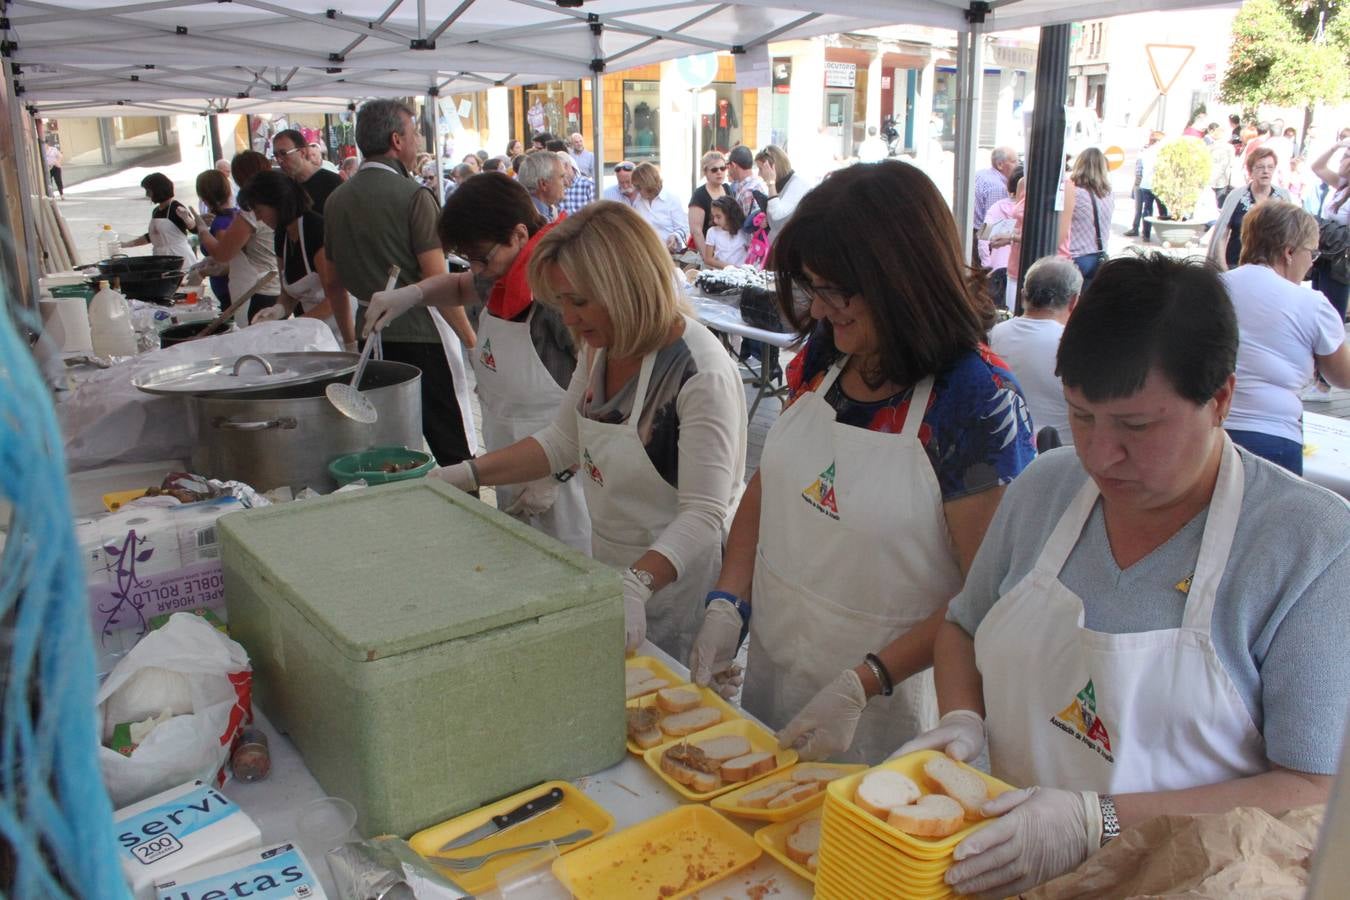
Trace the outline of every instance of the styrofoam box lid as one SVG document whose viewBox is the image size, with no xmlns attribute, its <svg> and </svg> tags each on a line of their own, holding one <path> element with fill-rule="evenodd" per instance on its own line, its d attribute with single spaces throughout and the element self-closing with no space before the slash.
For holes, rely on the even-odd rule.
<svg viewBox="0 0 1350 900">
<path fill-rule="evenodd" d="M 361 662 L 392 656 L 621 595 L 619 572 L 436 480 L 421 479 L 233 513 L 218 520 L 227 570 L 255 572 L 280 599 L 291 604 L 347 657 Z"/>
</svg>

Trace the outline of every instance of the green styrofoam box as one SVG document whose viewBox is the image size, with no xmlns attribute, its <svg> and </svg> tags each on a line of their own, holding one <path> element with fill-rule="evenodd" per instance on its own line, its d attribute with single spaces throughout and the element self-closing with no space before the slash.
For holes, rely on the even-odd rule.
<svg viewBox="0 0 1350 900">
<path fill-rule="evenodd" d="M 423 479 L 231 514 L 219 520 L 230 630 L 252 657 L 256 703 L 294 742 L 324 789 L 355 804 L 363 833 L 405 835 L 544 780 L 574 778 L 610 767 L 625 756 L 622 596 L 619 573 L 441 483 Z"/>
</svg>

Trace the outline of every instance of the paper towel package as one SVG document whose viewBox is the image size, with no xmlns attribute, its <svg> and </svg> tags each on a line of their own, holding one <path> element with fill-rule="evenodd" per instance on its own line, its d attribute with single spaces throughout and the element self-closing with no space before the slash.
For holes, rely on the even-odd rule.
<svg viewBox="0 0 1350 900">
<path fill-rule="evenodd" d="M 254 700 L 293 741 L 325 791 L 355 804 L 362 834 L 408 834 L 538 782 L 595 773 L 625 756 L 622 591 L 618 572 L 438 481 L 422 479 L 232 514 L 219 521 L 231 635 L 247 649 L 254 668 Z"/>
<path fill-rule="evenodd" d="M 114 828 L 124 872 L 137 900 L 151 900 L 155 895 L 155 883 L 182 870 L 261 845 L 261 833 L 250 817 L 216 789 L 197 780 L 168 790 L 118 811 L 114 814 Z"/>
<path fill-rule="evenodd" d="M 313 868 L 298 846 L 289 842 L 233 855 L 179 872 L 170 878 L 157 881 L 155 888 L 157 900 L 232 900 L 246 897 L 252 900 L 326 900 L 327 896 Z"/>
</svg>

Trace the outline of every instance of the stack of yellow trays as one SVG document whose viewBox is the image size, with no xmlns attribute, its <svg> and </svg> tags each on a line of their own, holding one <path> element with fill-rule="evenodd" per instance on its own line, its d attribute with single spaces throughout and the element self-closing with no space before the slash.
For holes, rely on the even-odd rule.
<svg viewBox="0 0 1350 900">
<path fill-rule="evenodd" d="M 904 833 L 855 804 L 853 797 L 865 772 L 832 781 L 828 786 L 822 812 L 822 827 L 815 897 L 819 900 L 854 900 L 865 897 L 905 898 L 909 900 L 936 900 L 957 896 L 943 878 L 954 861 L 953 848 L 985 823 L 970 823 L 949 837 L 938 839 L 921 838 Z M 923 774 L 923 763 L 938 752 L 920 751 L 875 767 L 896 771 L 913 779 L 925 792 L 932 789 Z M 989 786 L 991 798 L 1011 789 L 1009 785 L 979 772 Z"/>
</svg>

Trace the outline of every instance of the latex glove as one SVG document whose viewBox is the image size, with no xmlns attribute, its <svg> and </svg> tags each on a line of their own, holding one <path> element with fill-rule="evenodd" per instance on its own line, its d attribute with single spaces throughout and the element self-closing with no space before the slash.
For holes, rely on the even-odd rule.
<svg viewBox="0 0 1350 900">
<path fill-rule="evenodd" d="M 1102 826 L 1099 801 L 1096 793 L 1033 787 L 1006 793 L 984 804 L 983 813 L 1000 817 L 959 843 L 953 852 L 956 863 L 947 871 L 946 880 L 958 894 L 989 894 L 996 897 L 1014 896 L 1078 867 L 1100 845 Z"/>
<path fill-rule="evenodd" d="M 914 738 L 902 745 L 890 758 L 894 758 L 922 750 L 938 749 L 957 761 L 968 762 L 979 756 L 986 746 L 986 735 L 983 718 L 971 710 L 959 709 L 947 713 L 941 718 L 937 727 Z"/>
<path fill-rule="evenodd" d="M 507 514 L 524 518 L 540 514 L 550 509 L 556 501 L 560 483 L 551 474 L 523 485 L 513 503 L 504 510 Z"/>
<path fill-rule="evenodd" d="M 423 293 L 421 287 L 415 283 L 388 291 L 378 291 L 373 294 L 365 311 L 362 337 L 367 338 L 373 333 L 380 331 L 396 318 L 423 301 Z"/>
<path fill-rule="evenodd" d="M 625 619 L 625 648 L 627 653 L 633 654 L 646 638 L 646 612 L 645 607 L 653 592 L 643 584 L 631 570 L 625 570 L 622 577 Z"/>
<path fill-rule="evenodd" d="M 257 324 L 270 321 L 278 321 L 286 318 L 289 314 L 280 303 L 275 303 L 260 310 L 253 317 L 250 324 Z"/>
<path fill-rule="evenodd" d="M 718 598 L 712 600 L 707 606 L 701 626 L 693 644 L 688 662 L 692 680 L 699 686 L 708 686 L 714 682 L 714 675 L 731 670 L 740 642 L 740 634 L 745 624 L 734 605 L 725 599 Z M 734 695 L 735 685 L 722 678 L 715 688 L 721 693 L 723 688 L 729 688 Z"/>
<path fill-rule="evenodd" d="M 434 468 L 426 474 L 428 478 L 436 478 L 467 493 L 475 491 L 479 488 L 479 483 L 472 467 L 468 461 L 465 461 L 448 466 Z"/>
<path fill-rule="evenodd" d="M 820 760 L 843 753 L 851 746 L 858 723 L 867 701 L 866 693 L 856 672 L 851 668 L 845 670 L 829 684 L 820 690 L 778 735 L 780 748 L 795 747 L 803 760 Z"/>
</svg>

